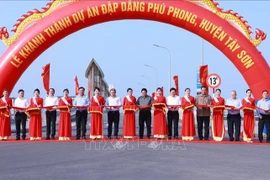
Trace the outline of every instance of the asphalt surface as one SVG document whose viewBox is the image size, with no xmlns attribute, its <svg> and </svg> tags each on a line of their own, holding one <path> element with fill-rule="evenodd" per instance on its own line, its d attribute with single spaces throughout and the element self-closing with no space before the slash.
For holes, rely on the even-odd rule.
<svg viewBox="0 0 270 180">
<path fill-rule="evenodd" d="M 72 180 L 76 179 L 81 180 L 110 180 L 114 179 L 121 180 L 153 180 L 162 180 L 166 179 L 179 180 L 195 180 L 199 179 L 204 180 L 225 180 L 229 179 L 240 180 L 245 179 L 268 180 L 270 176 L 268 172 L 269 164 L 270 160 L 269 155 L 270 146 L 266 145 L 230 144 L 215 144 L 177 143 L 162 143 L 157 145 L 152 142 L 130 142 L 126 143 L 112 142 L 80 142 L 60 143 L 27 142 L 23 143 L 0 143 L 0 179 L 3 180 L 53 180 L 57 179 Z"/>
<path fill-rule="evenodd" d="M 57 179 L 64 180 L 108 180 L 116 179 L 119 180 L 164 180 L 168 179 L 173 180 L 226 180 L 230 179 L 239 180 L 269 180 L 268 168 L 270 163 L 270 145 L 265 143 L 261 144 L 232 143 L 227 144 L 200 142 L 187 143 L 182 141 L 174 142 L 139 141 L 114 141 L 106 142 L 102 141 L 92 142 L 88 140 L 85 142 L 81 141 L 61 142 L 56 140 L 36 142 L 22 141 L 18 142 L 14 141 L 0 142 L 0 180 L 53 180 Z M 107 135 L 106 117 L 104 117 L 104 135 Z M 122 135 L 122 118 L 121 118 L 119 134 Z M 75 122 L 72 123 L 73 137 L 75 134 Z M 46 129 L 43 121 L 43 137 L 45 137 Z M 88 138 L 90 125 L 88 119 L 87 130 Z M 14 138 L 15 133 L 13 133 L 11 138 Z M 137 135 L 138 133 L 138 124 L 137 126 Z"/>
</svg>

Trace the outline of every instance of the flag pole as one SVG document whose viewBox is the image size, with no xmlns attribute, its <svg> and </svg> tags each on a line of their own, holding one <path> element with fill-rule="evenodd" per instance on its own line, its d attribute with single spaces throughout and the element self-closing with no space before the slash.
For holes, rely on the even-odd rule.
<svg viewBox="0 0 270 180">
<path fill-rule="evenodd" d="M 202 39 L 201 46 L 201 65 L 204 65 L 204 39 Z"/>
</svg>

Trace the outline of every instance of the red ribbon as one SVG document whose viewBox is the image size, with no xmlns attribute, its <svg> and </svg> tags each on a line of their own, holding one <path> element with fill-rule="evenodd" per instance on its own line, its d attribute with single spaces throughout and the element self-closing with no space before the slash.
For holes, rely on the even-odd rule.
<svg viewBox="0 0 270 180">
<path fill-rule="evenodd" d="M 139 109 L 148 109 L 152 107 L 153 106 L 163 105 L 167 107 L 169 109 L 181 108 L 183 106 L 179 105 L 175 105 L 157 104 L 152 104 L 145 106 L 135 105 L 133 106 Z M 270 112 L 270 108 L 269 110 L 266 110 L 262 108 L 256 106 L 248 107 L 243 106 L 239 108 L 237 108 L 233 106 L 228 105 L 224 105 L 225 108 L 227 109 L 236 110 L 240 110 L 245 108 L 249 108 L 255 110 L 257 109 L 263 111 L 267 113 Z M 11 106 L 7 106 L 8 108 L 13 109 L 20 111 L 26 111 L 31 108 L 35 108 L 35 107 L 22 108 L 20 107 Z M 218 106 L 210 105 L 201 104 L 197 104 L 193 106 L 195 107 L 204 108 L 211 108 L 216 107 Z M 56 109 L 59 107 L 63 108 L 62 107 L 64 106 L 40 106 L 42 107 L 37 107 L 37 108 L 50 110 L 51 109 Z M 84 108 L 86 109 L 90 107 L 88 106 L 74 106 L 68 105 L 65 107 L 70 108 L 78 108 L 82 109 Z M 123 107 L 124 108 L 125 106 L 120 105 L 118 106 L 100 106 L 102 107 L 110 109 L 111 108 L 119 108 Z"/>
</svg>

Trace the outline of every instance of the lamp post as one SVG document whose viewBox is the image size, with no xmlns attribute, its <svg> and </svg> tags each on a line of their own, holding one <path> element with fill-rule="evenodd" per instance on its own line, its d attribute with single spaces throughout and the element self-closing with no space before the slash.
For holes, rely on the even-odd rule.
<svg viewBox="0 0 270 180">
<path fill-rule="evenodd" d="M 158 73 L 156 68 L 150 65 L 146 64 L 143 65 L 147 67 L 155 70 L 155 88 L 157 88 L 158 80 Z"/>
<path fill-rule="evenodd" d="M 150 84 L 150 78 L 146 76 L 142 75 L 141 76 L 141 77 L 147 79 L 148 80 L 148 84 Z"/>
<path fill-rule="evenodd" d="M 169 53 L 169 79 L 170 77 L 169 82 L 169 90 L 171 87 L 171 81 L 172 77 L 171 64 L 171 52 L 168 48 L 155 44 L 153 44 L 153 46 L 164 49 Z"/>
<path fill-rule="evenodd" d="M 201 46 L 201 65 L 204 65 L 204 39 L 202 39 Z"/>
<path fill-rule="evenodd" d="M 144 86 L 145 88 L 145 84 L 138 82 L 138 84 Z"/>
</svg>

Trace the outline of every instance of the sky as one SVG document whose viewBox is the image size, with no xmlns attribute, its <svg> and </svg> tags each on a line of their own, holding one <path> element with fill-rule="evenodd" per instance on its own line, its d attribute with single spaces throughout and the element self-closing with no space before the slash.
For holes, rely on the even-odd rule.
<svg viewBox="0 0 270 180">
<path fill-rule="evenodd" d="M 96 25 L 86 28 L 68 36 L 52 46 L 36 59 L 20 78 L 10 96 L 17 96 L 17 91 L 21 88 L 25 90 L 25 97 L 32 97 L 33 89 L 40 88 L 41 92 L 41 96 L 46 97 L 41 78 L 42 68 L 46 63 L 51 63 L 51 87 L 56 88 L 56 95 L 62 95 L 62 90 L 66 88 L 70 89 L 70 95 L 74 95 L 75 84 L 73 78 L 77 75 L 81 86 L 87 87 L 87 80 L 85 77 L 85 70 L 93 57 L 102 69 L 105 75 L 105 79 L 108 84 L 113 84 L 117 91 L 118 96 L 122 97 L 126 95 L 126 89 L 130 87 L 133 88 L 135 96 L 139 96 L 141 88 L 145 86 L 151 93 L 156 89 L 155 80 L 155 70 L 143 66 L 146 64 L 153 66 L 157 69 L 158 79 L 158 86 L 164 86 L 165 96 L 169 95 L 169 55 L 167 51 L 153 46 L 154 43 L 166 47 L 171 51 L 172 57 L 172 76 L 179 75 L 179 82 L 180 96 L 184 96 L 184 88 L 189 87 L 192 91 L 192 95 L 196 95 L 196 71 L 199 67 L 201 62 L 201 45 L 202 39 L 198 36 L 180 28 L 167 24 L 157 22 L 141 20 L 123 20 L 119 21 L 114 21 Z M 239 98 L 243 98 L 248 87 L 242 76 L 232 63 L 227 59 L 225 55 L 208 42 L 204 42 L 204 61 L 209 67 L 209 73 L 216 73 L 220 75 L 222 80 L 221 88 L 223 97 L 228 98 L 232 89 L 236 89 Z M 270 23 L 266 20 L 270 18 L 270 1 L 224 1 L 219 1 L 221 7 L 226 10 L 231 9 L 243 16 L 251 26 L 253 31 L 257 28 L 262 29 L 266 34 L 270 34 Z M 17 19 L 23 14 L 32 9 L 44 7 L 47 1 L 8 1 L 0 0 L 0 27 L 6 26 L 10 32 Z M 270 57 L 270 36 L 258 47 L 269 64 Z M 7 48 L 3 42 L 0 42 L 0 54 L 2 54 Z M 174 85 L 173 79 L 170 84 Z"/>
</svg>

